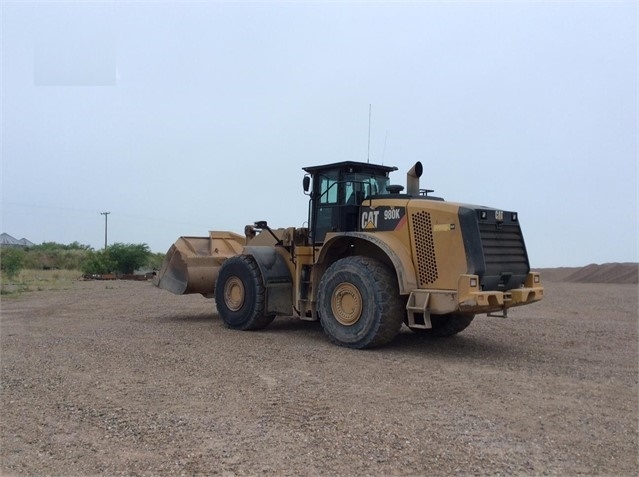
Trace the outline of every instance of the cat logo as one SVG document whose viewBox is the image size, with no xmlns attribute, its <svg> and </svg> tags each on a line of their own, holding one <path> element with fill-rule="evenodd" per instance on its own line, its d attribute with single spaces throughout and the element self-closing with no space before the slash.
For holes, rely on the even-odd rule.
<svg viewBox="0 0 639 477">
<path fill-rule="evenodd" d="M 362 212 L 361 225 L 362 230 L 371 229 L 376 229 L 378 226 L 378 221 L 379 211 L 375 210 L 371 210 L 367 211 L 366 210 Z"/>
<path fill-rule="evenodd" d="M 381 231 L 392 231 L 406 222 L 405 207 L 383 206 L 374 208 L 362 208 L 360 215 L 360 226 L 362 231 L 370 231 L 374 230 Z"/>
</svg>

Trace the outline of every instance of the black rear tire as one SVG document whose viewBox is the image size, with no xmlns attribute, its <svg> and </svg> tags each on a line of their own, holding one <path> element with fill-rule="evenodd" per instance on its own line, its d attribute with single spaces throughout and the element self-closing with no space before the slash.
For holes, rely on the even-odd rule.
<svg viewBox="0 0 639 477">
<path fill-rule="evenodd" d="M 369 348 L 383 345 L 394 339 L 401 327 L 404 311 L 404 302 L 399 294 L 397 278 L 393 269 L 377 260 L 359 256 L 354 256 L 338 260 L 327 269 L 320 282 L 318 296 L 318 308 L 322 327 L 331 341 L 338 345 L 353 348 Z"/>
<path fill-rule="evenodd" d="M 255 330 L 262 329 L 272 322 L 276 315 L 266 315 L 266 291 L 261 273 L 255 259 L 249 255 L 239 255 L 228 258 L 223 264 L 219 272 L 215 290 L 215 299 L 218 312 L 227 327 L 239 330 Z"/>
<path fill-rule="evenodd" d="M 428 329 L 416 328 L 409 328 L 414 332 L 424 336 L 435 337 L 448 337 L 456 335 L 468 327 L 474 319 L 474 315 L 468 314 L 447 314 L 445 315 L 431 315 L 430 319 L 431 319 L 432 328 Z"/>
</svg>

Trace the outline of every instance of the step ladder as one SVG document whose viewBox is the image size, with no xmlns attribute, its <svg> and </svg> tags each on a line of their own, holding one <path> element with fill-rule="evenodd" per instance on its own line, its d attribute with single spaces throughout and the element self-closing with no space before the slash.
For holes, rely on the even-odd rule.
<svg viewBox="0 0 639 477">
<path fill-rule="evenodd" d="M 410 293 L 406 307 L 408 322 L 408 326 L 412 328 L 425 329 L 431 329 L 432 325 L 430 317 L 430 312 L 428 308 L 431 294 L 428 290 L 414 290 Z"/>
</svg>

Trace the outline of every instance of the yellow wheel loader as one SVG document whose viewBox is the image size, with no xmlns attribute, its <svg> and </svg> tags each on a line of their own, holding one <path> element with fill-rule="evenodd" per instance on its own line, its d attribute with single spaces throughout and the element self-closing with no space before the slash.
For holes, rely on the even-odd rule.
<svg viewBox="0 0 639 477">
<path fill-rule="evenodd" d="M 208 237 L 180 237 L 169 250 L 155 281 L 156 285 L 177 294 L 196 293 L 215 298 L 218 313 L 228 327 L 240 330 L 264 329 L 277 315 L 298 317 L 303 320 L 319 320 L 328 338 L 338 345 L 355 348 L 367 348 L 383 345 L 393 340 L 403 324 L 415 332 L 438 336 L 451 336 L 464 330 L 478 314 L 506 317 L 509 308 L 540 301 L 544 293 L 539 274 L 531 271 L 517 212 L 450 202 L 430 195 L 431 190 L 419 189 L 423 166 L 419 161 L 408 171 L 406 187 L 390 184 L 390 174 L 396 167 L 348 161 L 304 168 L 303 188 L 309 199 L 308 227 L 271 229 L 265 220 L 246 226 L 244 236 L 230 232 L 211 231 Z"/>
</svg>

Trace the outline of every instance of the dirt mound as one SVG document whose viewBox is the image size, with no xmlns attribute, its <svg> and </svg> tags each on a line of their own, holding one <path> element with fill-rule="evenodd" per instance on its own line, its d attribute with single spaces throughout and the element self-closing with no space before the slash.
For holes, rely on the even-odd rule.
<svg viewBox="0 0 639 477">
<path fill-rule="evenodd" d="M 566 267 L 534 269 L 534 271 L 540 271 L 543 282 L 562 282 L 585 283 L 639 284 L 639 263 L 607 263 L 605 264 L 592 264 L 582 267 Z"/>
<path fill-rule="evenodd" d="M 556 268 L 533 268 L 532 271 L 540 272 L 541 276 L 542 282 L 565 282 L 567 277 L 581 269 L 581 267 L 560 267 Z"/>
<path fill-rule="evenodd" d="M 639 283 L 639 264 L 635 263 L 608 263 L 606 264 L 591 264 L 584 267 L 580 268 L 566 276 L 563 281 L 579 283 L 603 283 L 626 284 L 635 284 Z"/>
</svg>

